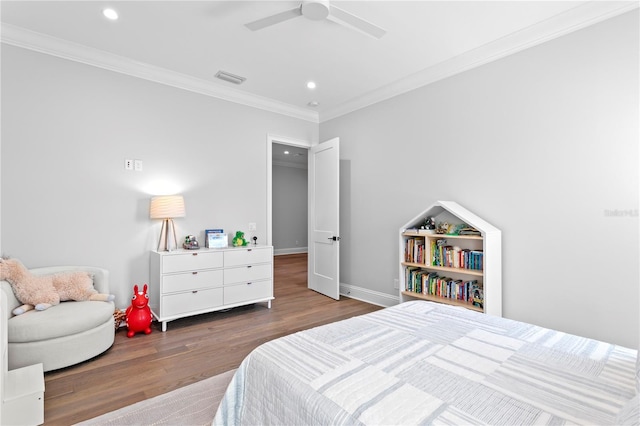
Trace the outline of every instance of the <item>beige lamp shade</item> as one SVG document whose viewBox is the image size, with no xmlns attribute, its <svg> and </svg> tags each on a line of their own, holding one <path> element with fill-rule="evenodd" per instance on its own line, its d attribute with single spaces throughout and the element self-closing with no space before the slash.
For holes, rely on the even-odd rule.
<svg viewBox="0 0 640 426">
<path fill-rule="evenodd" d="M 167 196 L 158 196 L 152 197 L 150 205 L 150 219 L 163 219 L 185 217 L 185 209 L 184 200 L 182 195 L 171 195 Z"/>
</svg>

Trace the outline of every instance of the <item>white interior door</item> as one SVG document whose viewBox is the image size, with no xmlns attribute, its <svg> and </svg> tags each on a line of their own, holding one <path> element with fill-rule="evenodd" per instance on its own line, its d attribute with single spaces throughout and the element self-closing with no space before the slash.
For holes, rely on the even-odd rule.
<svg viewBox="0 0 640 426">
<path fill-rule="evenodd" d="M 335 138 L 310 148 L 308 164 L 309 227 L 308 246 L 308 288 L 335 299 L 339 301 L 339 138 Z"/>
</svg>

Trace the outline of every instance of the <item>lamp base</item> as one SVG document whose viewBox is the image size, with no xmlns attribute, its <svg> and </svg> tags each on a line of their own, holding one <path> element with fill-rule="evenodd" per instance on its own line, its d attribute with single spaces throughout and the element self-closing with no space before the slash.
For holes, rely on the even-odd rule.
<svg viewBox="0 0 640 426">
<path fill-rule="evenodd" d="M 173 219 L 163 219 L 163 221 L 160 236 L 158 243 L 157 251 L 172 251 L 171 246 L 169 240 L 171 234 L 173 234 L 174 244 L 174 249 L 177 249 L 177 240 L 174 222 Z M 164 239 L 164 246 L 162 250 L 160 248 L 162 243 Z"/>
</svg>

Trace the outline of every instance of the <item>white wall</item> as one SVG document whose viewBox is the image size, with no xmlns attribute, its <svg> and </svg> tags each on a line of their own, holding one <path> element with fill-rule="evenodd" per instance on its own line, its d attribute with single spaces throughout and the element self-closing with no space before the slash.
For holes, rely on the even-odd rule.
<svg viewBox="0 0 640 426">
<path fill-rule="evenodd" d="M 266 242 L 266 141 L 268 132 L 317 142 L 318 124 L 299 120 L 14 47 L 2 45 L 2 213 L 2 249 L 4 253 L 20 259 L 29 267 L 71 264 L 95 265 L 110 269 L 112 289 L 119 307 L 126 307 L 134 284 L 149 281 L 149 251 L 156 248 L 161 222 L 149 220 L 148 202 L 159 182 L 168 182 L 184 195 L 187 217 L 175 220 L 178 235 L 197 234 L 203 242 L 203 229 L 219 227 L 230 233 L 247 229 L 249 221 L 257 224 L 259 241 Z M 124 171 L 124 159 L 143 159 L 143 172 Z"/>
<path fill-rule="evenodd" d="M 273 164 L 272 174 L 273 234 L 274 254 L 302 253 L 307 252 L 308 231 L 307 233 L 308 196 L 307 192 L 308 172 L 306 168 L 294 167 Z"/>
<path fill-rule="evenodd" d="M 341 283 L 394 295 L 393 281 L 398 276 L 397 253 L 397 228 L 437 200 L 454 200 L 502 230 L 503 236 L 503 308 L 504 316 L 632 347 L 638 345 L 638 180 L 639 76 L 638 13 L 634 11 L 572 34 L 325 123 L 320 125 L 320 140 L 341 137 L 341 191 L 349 194 L 349 204 L 342 203 L 341 226 Z M 618 217 L 608 216 L 608 212 L 617 210 L 631 214 Z"/>
</svg>

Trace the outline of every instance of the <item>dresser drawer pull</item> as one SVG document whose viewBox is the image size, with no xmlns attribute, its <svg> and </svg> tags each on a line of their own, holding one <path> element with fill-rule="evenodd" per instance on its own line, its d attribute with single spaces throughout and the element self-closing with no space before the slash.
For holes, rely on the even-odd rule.
<svg viewBox="0 0 640 426">
<path fill-rule="evenodd" d="M 251 251 L 253 250 L 249 248 L 248 250 L 247 248 L 247 251 Z"/>
<path fill-rule="evenodd" d="M 197 253 L 192 253 L 192 256 L 196 256 L 199 254 Z"/>
<path fill-rule="evenodd" d="M 193 289 L 192 294 L 195 294 L 199 292 L 196 290 L 194 290 Z"/>
<path fill-rule="evenodd" d="M 252 266 L 253 265 L 248 265 L 247 268 L 251 268 Z"/>
<path fill-rule="evenodd" d="M 253 283 L 251 282 L 247 282 L 247 285 L 251 285 Z"/>
<path fill-rule="evenodd" d="M 195 271 L 191 273 L 194 275 L 197 275 L 198 273 L 199 272 Z"/>
</svg>

